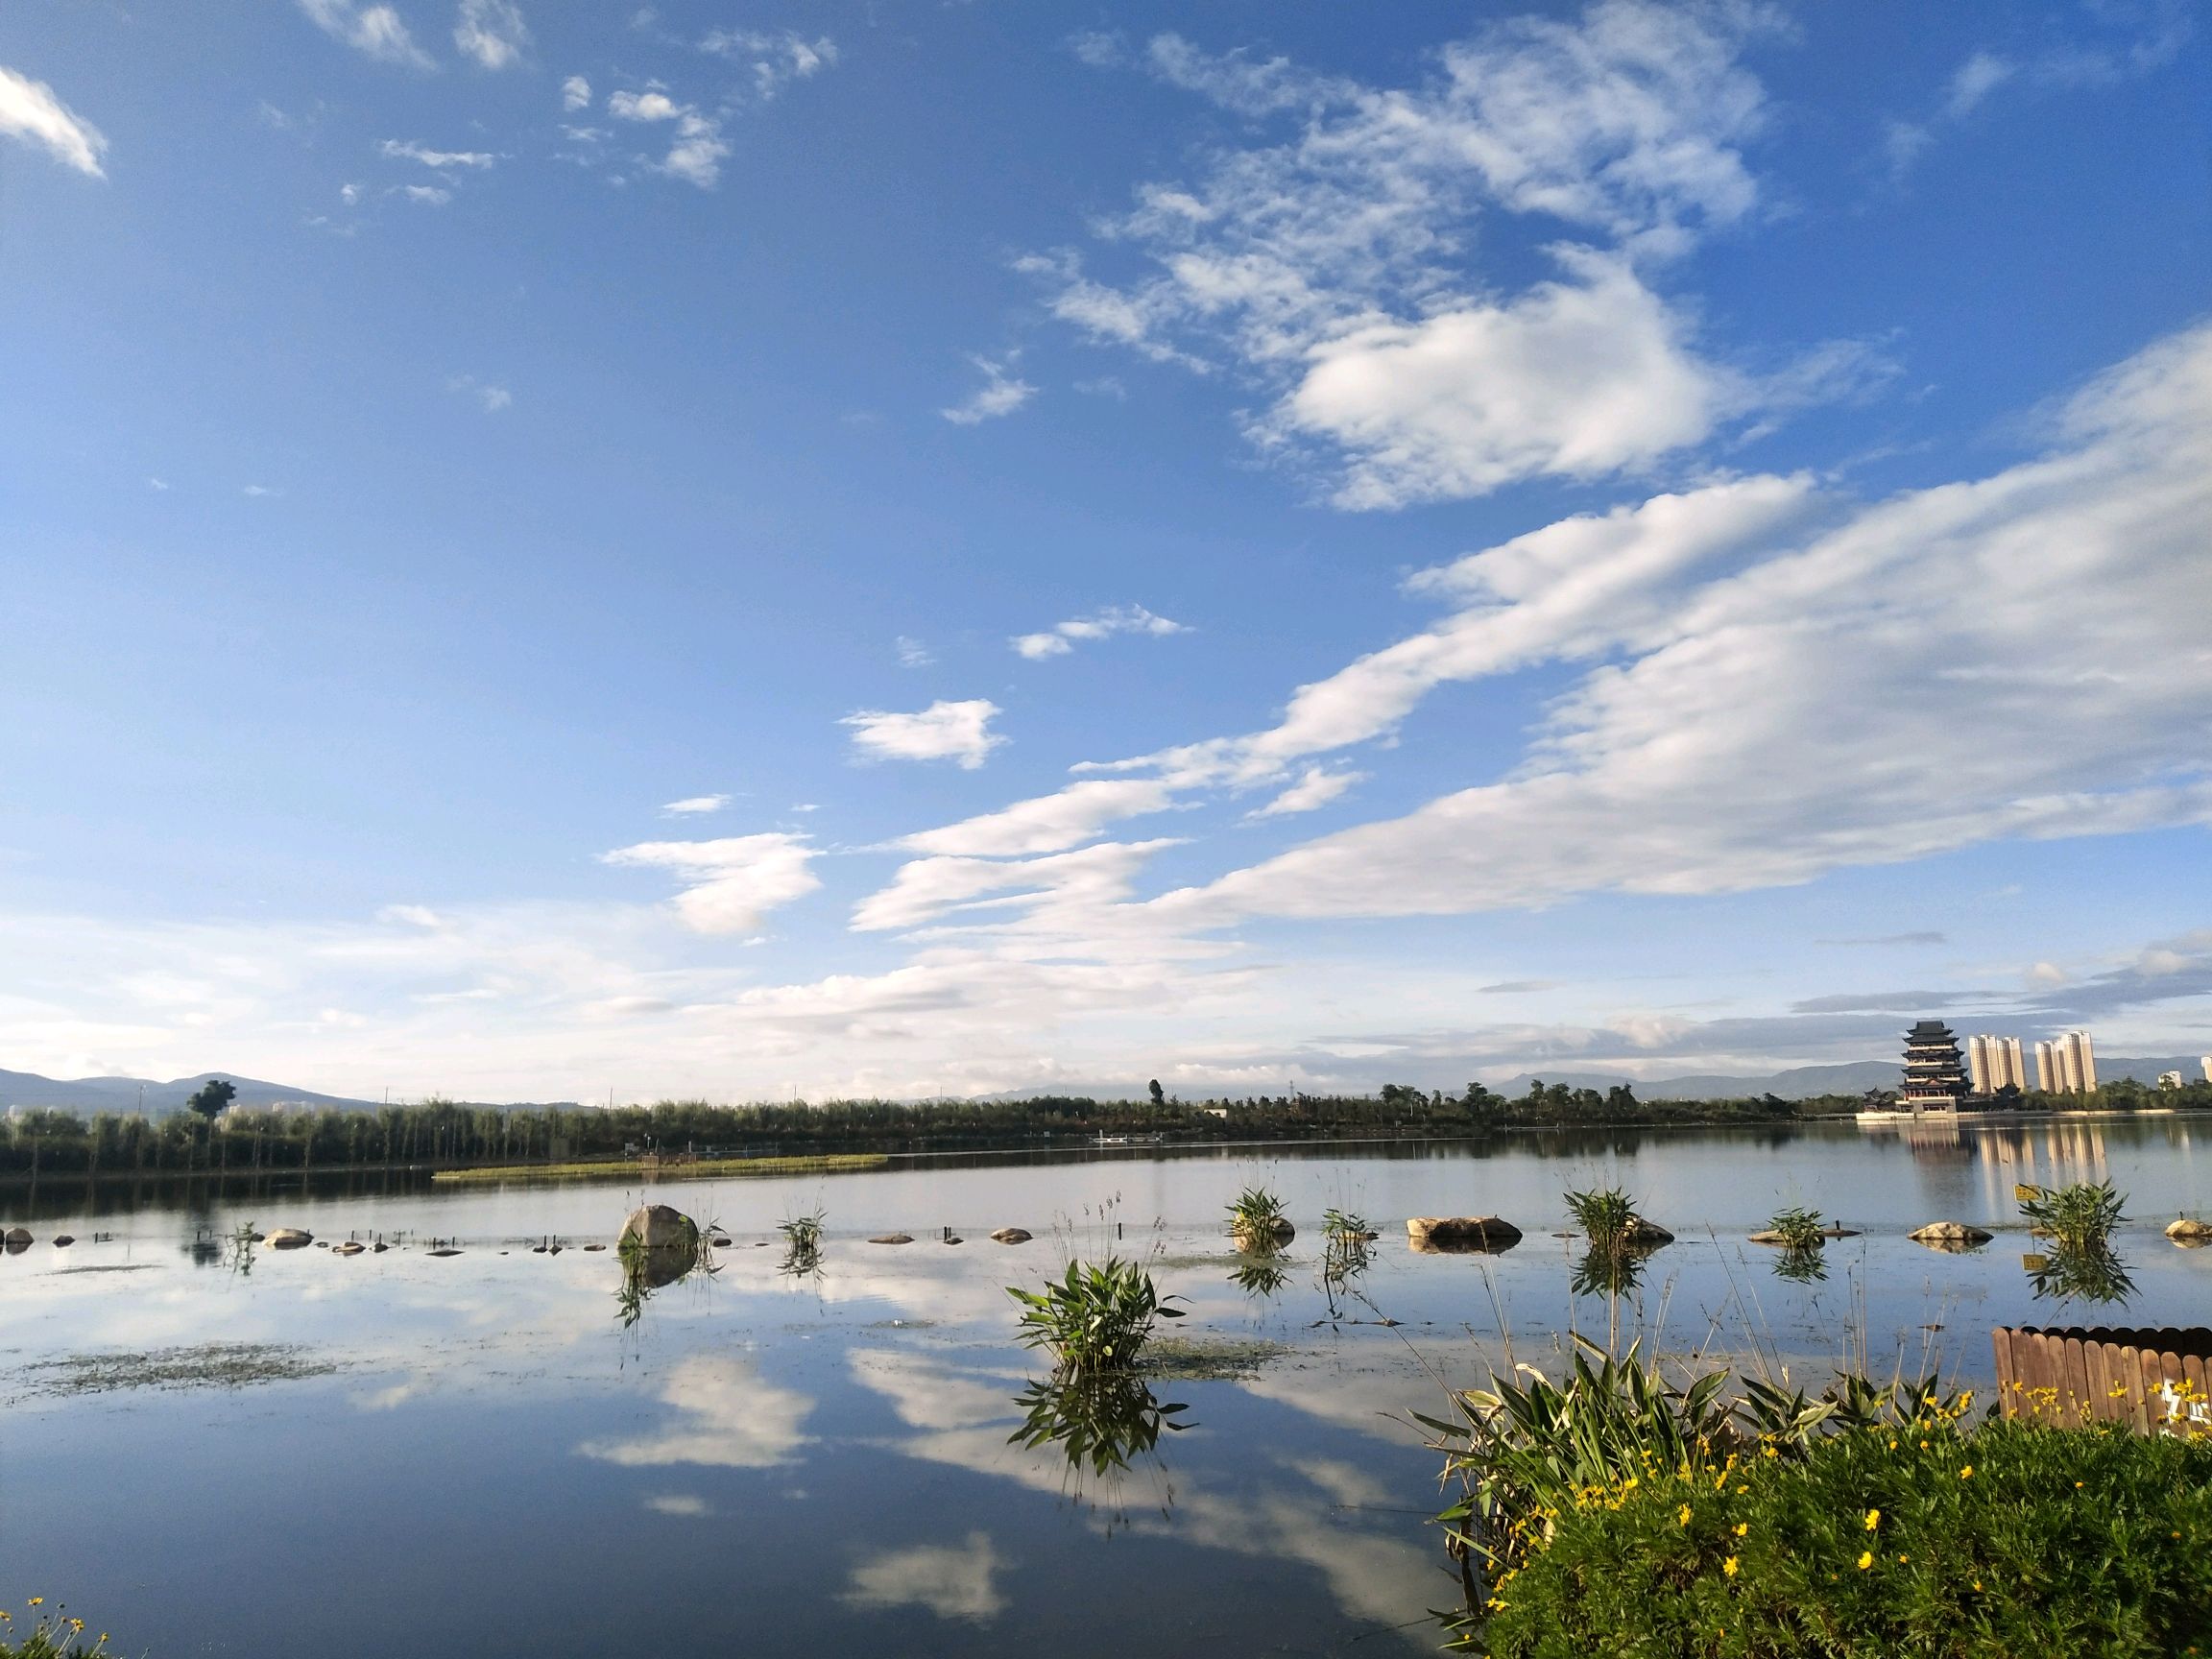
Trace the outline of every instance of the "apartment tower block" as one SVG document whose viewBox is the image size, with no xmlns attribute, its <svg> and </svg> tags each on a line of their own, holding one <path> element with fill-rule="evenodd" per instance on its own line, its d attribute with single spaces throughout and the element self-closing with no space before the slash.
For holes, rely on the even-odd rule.
<svg viewBox="0 0 2212 1659">
<path fill-rule="evenodd" d="M 2035 1050 L 2039 1089 L 2050 1094 L 2091 1094 L 2098 1090 L 2093 1046 L 2088 1032 L 2077 1030 L 2036 1045 Z"/>
</svg>

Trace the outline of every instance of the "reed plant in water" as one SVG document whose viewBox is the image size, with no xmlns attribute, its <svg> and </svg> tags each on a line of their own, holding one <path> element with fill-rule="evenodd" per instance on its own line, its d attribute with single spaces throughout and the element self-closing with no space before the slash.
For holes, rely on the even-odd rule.
<svg viewBox="0 0 2212 1659">
<path fill-rule="evenodd" d="M 1623 1190 L 1617 1188 L 1585 1190 L 1571 1190 L 1563 1195 L 1570 1214 L 1594 1246 L 1602 1248 L 1618 1245 L 1629 1239 L 1640 1225 L 1636 1206 Z"/>
<path fill-rule="evenodd" d="M 1241 1244 L 1253 1244 L 1267 1247 L 1289 1236 L 1291 1230 L 1282 1199 L 1264 1187 L 1247 1187 L 1227 1207 L 1230 1233 Z"/>
<path fill-rule="evenodd" d="M 1063 1280 L 1047 1282 L 1040 1292 L 1007 1286 L 1007 1292 L 1020 1306 L 1019 1339 L 1026 1346 L 1047 1349 L 1056 1359 L 1055 1377 L 1063 1382 L 1132 1369 L 1157 1320 L 1184 1317 L 1179 1296 L 1161 1297 L 1149 1274 L 1136 1263 L 1111 1259 L 1092 1266 L 1070 1261 Z"/>
<path fill-rule="evenodd" d="M 1821 1216 L 1816 1213 L 1800 1207 L 1791 1207 L 1778 1211 L 1769 1221 L 1767 1231 L 1774 1235 L 1783 1248 L 1791 1252 L 1816 1252 L 1824 1245 L 1826 1235 Z"/>
<path fill-rule="evenodd" d="M 2057 1190 L 2024 1184 L 2014 1188 L 2019 1209 L 2034 1232 L 2053 1238 L 2058 1244 L 2080 1250 L 2101 1250 L 2108 1244 L 2111 1233 L 2124 1219 L 2125 1196 L 2117 1193 L 2109 1182 L 2074 1184 Z"/>
</svg>

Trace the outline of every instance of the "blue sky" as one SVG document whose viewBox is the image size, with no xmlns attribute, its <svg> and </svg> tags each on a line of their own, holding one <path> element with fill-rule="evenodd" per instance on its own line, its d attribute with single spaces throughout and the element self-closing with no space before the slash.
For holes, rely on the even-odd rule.
<svg viewBox="0 0 2212 1659">
<path fill-rule="evenodd" d="M 1498 1077 L 1544 1066 L 1657 1075 L 1886 1055 L 1908 1014 L 2030 1036 L 2085 1022 L 2107 1052 L 2212 1051 L 2212 220 L 2207 42 L 2183 5 L 1464 8 L 555 7 L 539 0 L 291 0 L 183 12 L 20 0 L 0 20 L 0 1066 L 64 1075 L 234 1069 L 337 1092 L 555 1097 L 960 1092 L 1165 1080 L 1187 1095 Z"/>
</svg>

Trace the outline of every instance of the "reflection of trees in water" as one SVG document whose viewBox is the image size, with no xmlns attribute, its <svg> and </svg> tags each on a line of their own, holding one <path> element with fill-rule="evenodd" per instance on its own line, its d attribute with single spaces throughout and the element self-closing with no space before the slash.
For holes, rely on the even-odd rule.
<svg viewBox="0 0 2212 1659">
<path fill-rule="evenodd" d="M 2033 1295 L 2038 1299 L 2089 1301 L 2102 1304 L 2124 1303 L 2134 1295 L 2135 1286 L 2123 1261 L 2106 1245 L 2081 1245 L 2054 1241 L 2042 1252 L 2023 1257 Z"/>
</svg>

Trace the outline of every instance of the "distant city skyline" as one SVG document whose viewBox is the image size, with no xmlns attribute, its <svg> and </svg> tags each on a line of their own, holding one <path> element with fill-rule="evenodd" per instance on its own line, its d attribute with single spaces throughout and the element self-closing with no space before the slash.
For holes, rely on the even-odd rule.
<svg viewBox="0 0 2212 1659">
<path fill-rule="evenodd" d="M 19 0 L 0 10 L 0 273 L 11 319 L 0 470 L 0 1070 L 179 1077 L 228 1066 L 329 1094 L 533 1099 L 973 1094 L 1152 1076 L 1185 1097 L 1576 1074 L 1745 1074 L 1888 1056 L 1911 1021 L 2175 1058 L 2212 1045 L 2212 222 L 2201 177 L 2211 45 L 2192 10 L 2159 0 L 2040 9 L 1543 4 L 1483 10 L 959 6 L 898 12 L 800 0 L 737 31 L 726 8 L 479 8 L 458 28 L 453 0 L 135 9 Z"/>
</svg>

